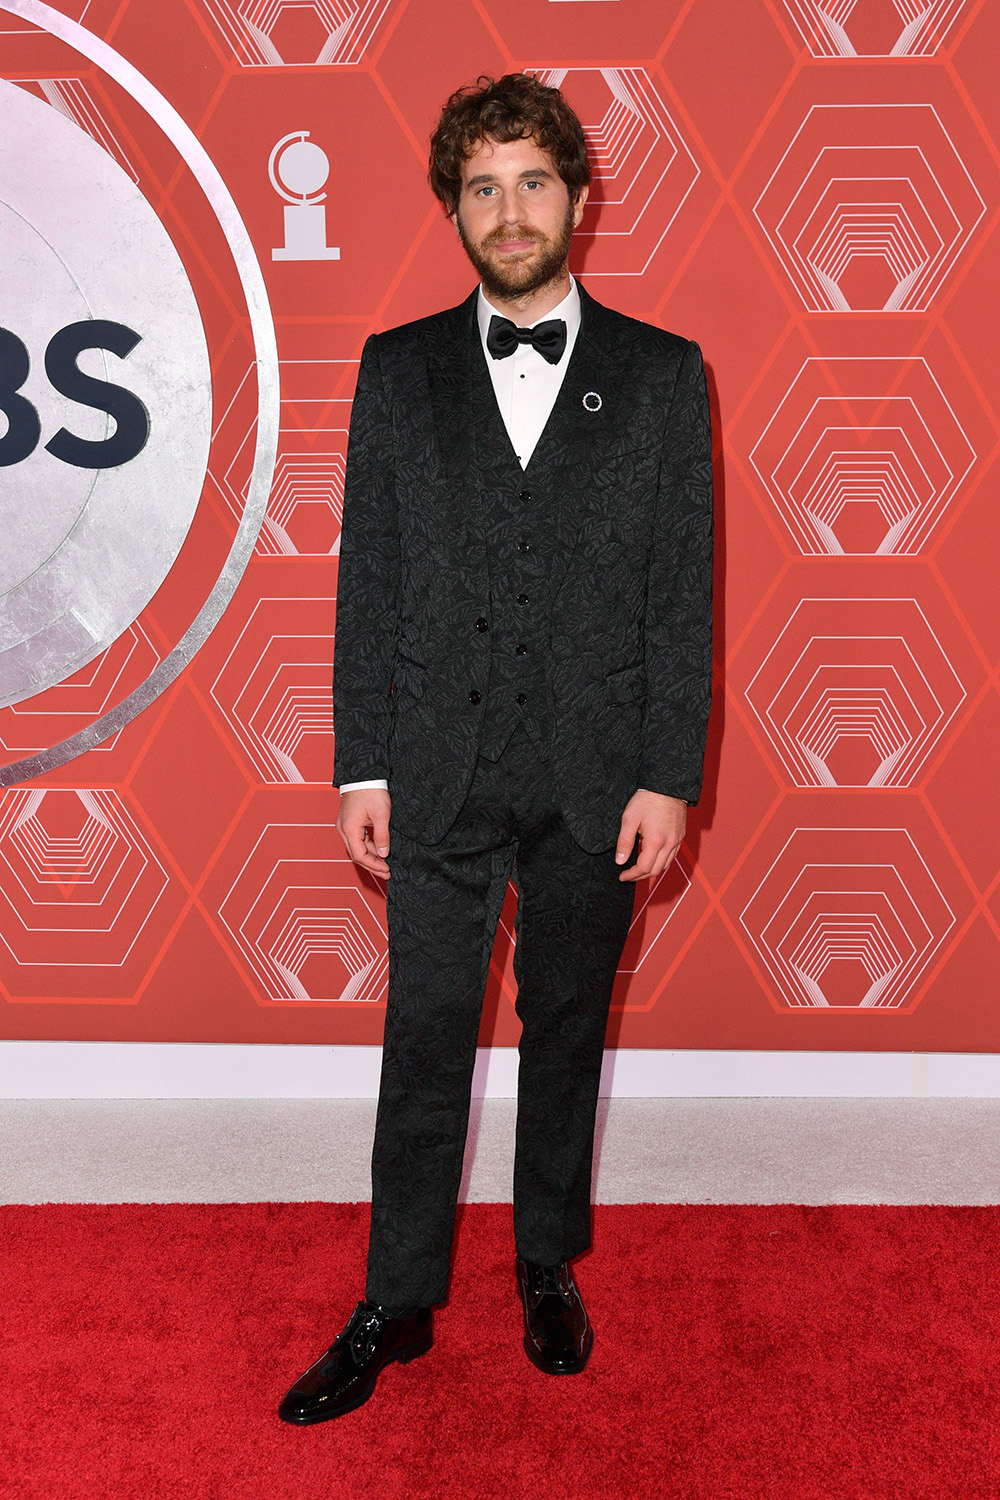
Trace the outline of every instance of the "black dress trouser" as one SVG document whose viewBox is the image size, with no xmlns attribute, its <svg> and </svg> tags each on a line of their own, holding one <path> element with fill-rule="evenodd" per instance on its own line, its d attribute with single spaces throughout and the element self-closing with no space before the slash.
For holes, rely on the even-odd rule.
<svg viewBox="0 0 1000 1500">
<path fill-rule="evenodd" d="M 480 758 L 463 811 L 439 844 L 423 845 L 392 828 L 388 890 L 389 986 L 381 1080 L 372 1166 L 372 1210 L 366 1296 L 396 1310 L 444 1301 L 469 1112 L 472 1075 L 489 962 L 504 895 L 512 870 L 518 893 L 514 966 L 521 1023 L 514 1179 L 514 1229 L 517 1254 L 546 1266 L 571 1259 L 589 1247 L 592 1150 L 598 1089 L 611 990 L 633 911 L 634 883 L 620 881 L 613 850 L 590 855 L 572 839 L 556 803 L 550 772 L 520 724 L 497 761 Z"/>
</svg>

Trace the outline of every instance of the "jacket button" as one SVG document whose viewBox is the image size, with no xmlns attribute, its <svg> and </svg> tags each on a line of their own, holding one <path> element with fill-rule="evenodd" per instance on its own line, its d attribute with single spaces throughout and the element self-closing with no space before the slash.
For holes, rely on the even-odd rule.
<svg viewBox="0 0 1000 1500">
<path fill-rule="evenodd" d="M 488 628 L 488 623 L 487 619 L 483 617 L 478 617 L 475 623 L 476 630 L 480 632 L 485 632 Z"/>
<path fill-rule="evenodd" d="M 527 695 L 523 693 L 518 693 L 516 696 L 516 701 L 518 704 L 523 706 L 527 701 Z"/>
<path fill-rule="evenodd" d="M 517 546 L 517 550 L 521 553 L 526 553 L 530 551 L 530 542 L 522 540 Z"/>
<path fill-rule="evenodd" d="M 481 693 L 477 690 L 474 689 L 469 692 L 469 700 L 472 704 L 477 705 L 481 702 Z"/>
<path fill-rule="evenodd" d="M 526 490 L 522 490 L 518 497 L 521 502 L 526 504 L 531 502 L 533 498 L 532 493 Z"/>
<path fill-rule="evenodd" d="M 520 655 L 526 654 L 528 649 L 527 645 L 523 643 L 519 643 L 515 649 L 515 654 Z"/>
<path fill-rule="evenodd" d="M 521 593 L 516 596 L 518 604 L 522 605 L 526 605 L 529 601 L 528 595 L 524 593 Z"/>
</svg>

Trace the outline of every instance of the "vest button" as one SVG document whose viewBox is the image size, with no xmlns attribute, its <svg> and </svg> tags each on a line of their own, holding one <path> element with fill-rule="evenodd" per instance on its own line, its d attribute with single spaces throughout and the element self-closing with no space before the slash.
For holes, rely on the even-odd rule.
<svg viewBox="0 0 1000 1500">
<path fill-rule="evenodd" d="M 522 490 L 518 497 L 521 502 L 526 504 L 531 502 L 533 498 L 532 492 L 526 490 Z"/>
<path fill-rule="evenodd" d="M 528 649 L 526 644 L 520 642 L 515 649 L 515 654 L 520 655 L 526 654 Z"/>
<path fill-rule="evenodd" d="M 485 632 L 488 628 L 488 621 L 483 617 L 478 617 L 475 623 L 476 630 L 480 632 Z"/>
<path fill-rule="evenodd" d="M 523 540 L 517 544 L 517 550 L 521 553 L 526 553 L 530 551 L 530 543 L 524 540 Z"/>
<path fill-rule="evenodd" d="M 516 701 L 519 705 L 523 706 L 527 701 L 527 695 L 523 693 L 518 693 L 516 696 Z"/>
<path fill-rule="evenodd" d="M 517 594 L 517 601 L 521 606 L 526 605 L 529 601 L 528 595 L 524 593 Z"/>
<path fill-rule="evenodd" d="M 477 690 L 474 689 L 469 692 L 469 701 L 474 705 L 478 705 L 481 701 L 482 694 Z"/>
</svg>

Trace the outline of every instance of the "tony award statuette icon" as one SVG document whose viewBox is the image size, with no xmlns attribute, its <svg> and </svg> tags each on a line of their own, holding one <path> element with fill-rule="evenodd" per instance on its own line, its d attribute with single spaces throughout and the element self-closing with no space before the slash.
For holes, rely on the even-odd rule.
<svg viewBox="0 0 1000 1500">
<path fill-rule="evenodd" d="M 321 191 L 329 176 L 329 161 L 323 150 L 308 139 L 309 131 L 293 131 L 277 142 L 269 156 L 268 171 L 271 183 L 278 194 L 287 200 L 284 210 L 284 246 L 272 249 L 272 261 L 331 261 L 340 259 L 340 248 L 326 245 L 326 224 L 325 193 Z"/>
</svg>

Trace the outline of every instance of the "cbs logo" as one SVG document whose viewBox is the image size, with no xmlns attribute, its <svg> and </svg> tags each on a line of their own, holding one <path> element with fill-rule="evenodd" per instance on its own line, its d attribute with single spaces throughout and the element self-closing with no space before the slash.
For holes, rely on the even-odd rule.
<svg viewBox="0 0 1000 1500">
<path fill-rule="evenodd" d="M 149 437 L 150 423 L 147 408 L 135 394 L 120 386 L 88 375 L 79 368 L 78 358 L 85 350 L 105 350 L 124 360 L 142 339 L 139 334 L 122 323 L 94 318 L 68 324 L 49 340 L 43 357 L 47 379 L 56 392 L 76 403 L 108 414 L 117 426 L 104 440 L 83 439 L 62 426 L 43 446 L 58 460 L 81 469 L 100 470 L 121 466 L 140 454 Z M 0 327 L 0 410 L 6 418 L 7 430 L 0 439 L 0 468 L 19 464 L 33 453 L 41 438 L 41 422 L 35 406 L 19 392 L 29 377 L 31 362 L 27 345 L 11 330 Z"/>
</svg>

